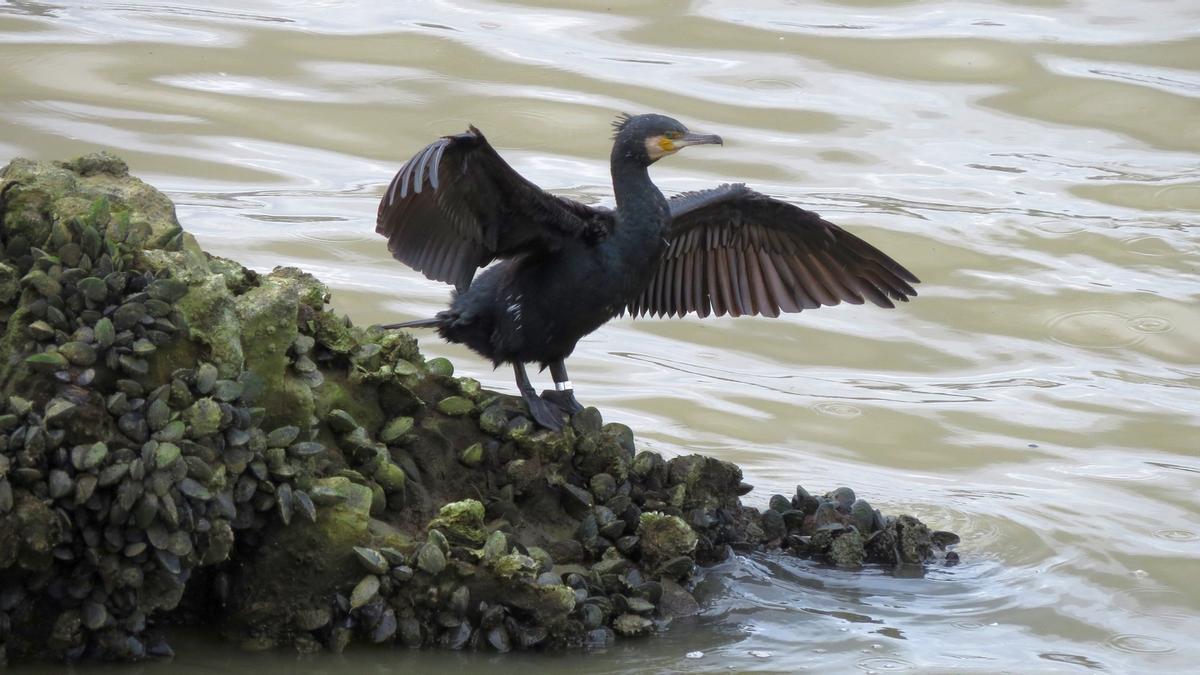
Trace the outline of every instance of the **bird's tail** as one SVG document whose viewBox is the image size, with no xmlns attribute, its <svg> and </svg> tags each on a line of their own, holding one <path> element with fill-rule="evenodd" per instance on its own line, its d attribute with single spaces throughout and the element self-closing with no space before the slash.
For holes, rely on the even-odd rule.
<svg viewBox="0 0 1200 675">
<path fill-rule="evenodd" d="M 435 328 L 443 325 L 445 317 L 437 316 L 433 318 L 421 319 L 392 324 L 382 325 L 380 327 L 385 329 L 408 328 Z"/>
</svg>

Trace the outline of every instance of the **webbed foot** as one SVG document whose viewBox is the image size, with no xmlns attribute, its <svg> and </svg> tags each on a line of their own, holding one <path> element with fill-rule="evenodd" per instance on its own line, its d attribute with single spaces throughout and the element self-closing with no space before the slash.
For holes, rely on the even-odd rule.
<svg viewBox="0 0 1200 675">
<path fill-rule="evenodd" d="M 529 409 L 530 415 L 537 424 L 545 428 L 555 431 L 560 431 L 564 428 L 563 412 L 556 404 L 540 398 L 535 395 L 523 396 Z"/>
<path fill-rule="evenodd" d="M 574 395 L 573 390 L 544 390 L 541 395 L 541 398 L 553 404 L 568 415 L 574 415 L 584 410 L 584 408 L 577 400 Z"/>
</svg>

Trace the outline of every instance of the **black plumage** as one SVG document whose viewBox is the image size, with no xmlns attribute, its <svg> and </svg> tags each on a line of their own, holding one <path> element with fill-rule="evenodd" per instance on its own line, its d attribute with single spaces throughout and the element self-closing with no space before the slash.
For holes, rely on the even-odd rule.
<svg viewBox="0 0 1200 675">
<path fill-rule="evenodd" d="M 722 143 L 718 136 L 692 133 L 674 119 L 659 115 L 622 117 L 616 124 L 611 162 L 616 209 L 593 207 L 545 192 L 512 170 L 477 129 L 438 139 L 407 162 L 391 182 L 380 203 L 376 230 L 386 237 L 392 256 L 432 278 L 456 285 L 450 307 L 433 318 L 397 324 L 391 327 L 433 327 L 448 341 L 464 344 L 497 365 L 512 362 L 520 390 L 537 422 L 552 429 L 562 427 L 562 412 L 579 412 L 564 365 L 579 339 L 619 314 L 666 316 L 776 315 L 829 305 L 870 302 L 888 308 L 915 295 L 913 274 L 878 249 L 814 213 L 735 184 L 665 198 L 648 177 L 650 164 L 689 145 Z M 523 367 L 526 362 L 549 366 L 557 389 L 537 396 Z"/>
</svg>

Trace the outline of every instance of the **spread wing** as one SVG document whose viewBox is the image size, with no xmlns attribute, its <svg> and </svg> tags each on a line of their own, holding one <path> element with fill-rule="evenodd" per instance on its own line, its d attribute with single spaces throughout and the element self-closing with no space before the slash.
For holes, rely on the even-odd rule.
<svg viewBox="0 0 1200 675">
<path fill-rule="evenodd" d="M 395 258 L 433 279 L 455 284 L 460 291 L 468 287 L 476 271 L 496 258 L 510 257 L 534 250 L 555 250 L 566 239 L 600 236 L 610 228 L 611 213 L 544 192 L 509 166 L 473 125 L 466 133 L 439 138 L 406 162 L 389 184 L 378 208 L 376 232 L 387 237 L 389 250 Z"/>
<path fill-rule="evenodd" d="M 887 255 L 852 234 L 808 211 L 735 184 L 676 196 L 670 200 L 672 221 L 665 236 L 668 246 L 643 293 L 626 307 L 632 315 L 682 316 L 692 311 L 703 317 L 711 314 L 776 316 L 781 312 L 793 312 L 847 302 L 860 305 L 866 300 L 882 307 L 893 308 L 893 300 L 905 301 L 917 293 L 910 284 L 920 282 L 917 277 Z"/>
</svg>

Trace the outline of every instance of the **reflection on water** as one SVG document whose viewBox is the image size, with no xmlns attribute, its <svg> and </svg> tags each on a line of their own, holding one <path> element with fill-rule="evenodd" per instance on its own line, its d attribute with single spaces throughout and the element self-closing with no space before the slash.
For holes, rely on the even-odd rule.
<svg viewBox="0 0 1200 675">
<path fill-rule="evenodd" d="M 214 3 L 180 2 L 0 3 L 0 157 L 66 158 L 99 148 L 111 149 L 176 200 L 181 219 L 207 249 L 259 269 L 298 264 L 334 286 L 336 304 L 361 324 L 426 316 L 443 306 L 449 290 L 393 263 L 372 230 L 377 197 L 399 163 L 433 137 L 476 123 L 523 174 L 549 189 L 591 203 L 609 200 L 608 123 L 617 112 L 663 111 L 727 139 L 724 149 L 656 164 L 653 177 L 669 193 L 735 180 L 814 209 L 871 240 L 923 277 L 919 298 L 893 312 L 847 306 L 778 319 L 617 321 L 582 342 L 571 363 L 581 398 L 636 429 L 645 445 L 670 454 L 696 450 L 737 460 L 757 489 L 748 499 L 848 483 L 886 510 L 906 510 L 963 536 L 963 564 L 913 579 L 874 570 L 857 575 L 766 555 L 726 561 L 701 581 L 707 611 L 652 640 L 626 644 L 582 660 L 570 655 L 464 655 L 364 649 L 304 662 L 314 670 L 344 672 L 449 669 L 623 671 L 1030 671 L 1187 669 L 1200 655 L 1185 624 L 1197 611 L 1200 384 L 1200 266 L 1195 257 L 1200 229 L 1200 7 L 1194 3 L 1050 2 L 663 2 Z M 287 655 L 249 655 L 185 634 L 173 669 L 295 669 Z M 509 391 L 510 381 L 461 349 L 424 337 L 427 353 L 450 356 L 488 385 Z"/>
</svg>

